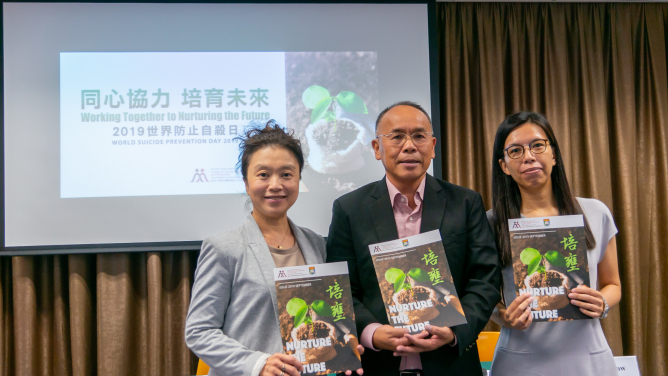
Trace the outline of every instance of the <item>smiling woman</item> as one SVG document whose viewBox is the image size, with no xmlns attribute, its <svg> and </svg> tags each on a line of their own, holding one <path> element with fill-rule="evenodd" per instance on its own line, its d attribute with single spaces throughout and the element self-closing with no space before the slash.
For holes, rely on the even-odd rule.
<svg viewBox="0 0 668 376">
<path fill-rule="evenodd" d="M 295 244 L 294 234 L 288 224 L 287 211 L 296 202 L 299 191 L 299 183 L 304 164 L 304 158 L 299 141 L 271 120 L 263 129 L 251 129 L 241 139 L 240 148 L 241 152 L 239 162 L 247 193 L 253 205 L 252 216 L 259 226 L 268 245 L 278 249 L 289 248 Z M 279 262 L 276 267 L 287 266 L 283 264 Z"/>
<path fill-rule="evenodd" d="M 245 180 L 246 191 L 250 197 L 253 204 L 253 216 L 258 223 L 267 224 L 281 219 L 287 215 L 287 211 L 296 201 L 298 194 L 300 169 L 294 156 L 287 149 L 275 147 L 265 147 L 255 152 L 250 159 L 250 173 Z M 289 228 L 286 223 L 286 235 Z M 281 248 L 281 243 L 278 243 L 277 248 Z M 264 234 L 266 238 L 272 234 Z M 267 244 L 274 245 L 273 241 Z M 266 229 L 271 232 L 270 228 Z"/>
<path fill-rule="evenodd" d="M 211 368 L 209 375 L 298 376 L 305 366 L 293 356 L 283 354 L 283 346 L 277 324 L 279 322 L 273 273 L 273 268 L 323 263 L 325 259 L 325 243 L 323 238 L 311 230 L 297 226 L 287 216 L 288 211 L 298 198 L 300 177 L 305 162 L 299 140 L 271 120 L 263 126 L 250 129 L 240 139 L 240 153 L 238 165 L 253 207 L 252 211 L 240 228 L 205 239 L 200 253 L 186 325 L 186 342 L 190 349 Z M 359 345 L 358 351 L 363 354 L 363 348 Z"/>
</svg>

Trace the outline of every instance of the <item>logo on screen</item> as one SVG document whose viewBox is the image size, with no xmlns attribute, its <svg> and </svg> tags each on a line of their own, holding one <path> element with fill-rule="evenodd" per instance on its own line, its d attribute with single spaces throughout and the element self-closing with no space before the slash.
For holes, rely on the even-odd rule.
<svg viewBox="0 0 668 376">
<path fill-rule="evenodd" d="M 197 169 L 196 168 L 195 173 L 191 181 L 192 182 L 209 182 L 205 173 L 204 174 L 204 169 Z"/>
<path fill-rule="evenodd" d="M 313 275 L 314 273 L 315 275 L 315 267 L 309 267 L 309 273 Z"/>
</svg>

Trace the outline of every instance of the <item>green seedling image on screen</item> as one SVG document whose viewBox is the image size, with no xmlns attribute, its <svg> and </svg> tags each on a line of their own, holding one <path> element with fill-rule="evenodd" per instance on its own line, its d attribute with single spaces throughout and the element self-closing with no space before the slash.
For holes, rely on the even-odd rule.
<svg viewBox="0 0 668 376">
<path fill-rule="evenodd" d="M 357 114 L 367 114 L 368 110 L 363 100 L 355 93 L 348 91 L 343 91 L 334 97 L 330 95 L 329 91 L 322 86 L 312 85 L 303 92 L 302 97 L 303 104 L 308 108 L 312 110 L 311 117 L 311 123 L 314 124 L 323 119 L 329 122 L 336 120 L 336 116 L 335 111 L 331 111 L 330 108 L 333 104 L 340 107 L 347 112 Z"/>
</svg>

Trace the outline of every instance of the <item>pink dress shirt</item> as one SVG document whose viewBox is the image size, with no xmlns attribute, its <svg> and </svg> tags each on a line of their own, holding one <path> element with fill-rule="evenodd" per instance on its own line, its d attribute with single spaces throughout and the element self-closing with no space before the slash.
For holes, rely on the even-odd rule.
<svg viewBox="0 0 668 376">
<path fill-rule="evenodd" d="M 424 194 L 426 176 L 419 185 L 414 197 L 416 208 L 412 210 L 408 204 L 408 199 L 386 178 L 390 200 L 392 204 L 395 221 L 399 238 L 402 238 L 419 234 L 422 214 L 422 201 Z M 374 347 L 372 341 L 375 330 L 382 325 L 378 323 L 369 325 L 364 329 L 360 338 L 362 345 L 375 351 L 380 351 Z M 422 369 L 420 355 L 402 356 L 400 370 L 411 369 Z"/>
</svg>

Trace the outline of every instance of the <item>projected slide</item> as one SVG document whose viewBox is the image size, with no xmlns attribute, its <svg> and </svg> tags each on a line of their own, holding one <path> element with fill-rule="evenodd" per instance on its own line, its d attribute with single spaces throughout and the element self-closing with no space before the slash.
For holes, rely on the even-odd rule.
<svg viewBox="0 0 668 376">
<path fill-rule="evenodd" d="M 376 54 L 372 52 L 225 52 L 95 53 L 60 53 L 60 142 L 61 198 L 212 194 L 235 194 L 244 192 L 243 181 L 235 169 L 239 152 L 237 138 L 253 120 L 257 125 L 273 118 L 280 124 L 292 129 L 302 140 L 311 174 L 303 181 L 302 190 L 317 189 L 349 190 L 371 156 L 368 150 L 378 105 Z M 346 90 L 348 81 L 355 82 L 356 91 Z M 330 74 L 313 74 L 325 68 Z"/>
<path fill-rule="evenodd" d="M 46 252 L 73 247 L 82 252 L 116 251 L 117 244 L 164 250 L 189 246 L 209 236 L 239 227 L 252 208 L 243 183 L 236 171 L 240 144 L 235 140 L 252 121 L 259 126 L 271 118 L 292 131 L 301 142 L 305 160 L 298 199 L 287 214 L 294 222 L 325 236 L 329 229 L 334 199 L 384 177 L 384 165 L 375 159 L 371 144 L 378 112 L 397 101 L 414 100 L 431 112 L 431 86 L 428 3 L 385 4 L 379 3 L 175 3 L 5 2 L 2 6 L 3 31 L 4 247 L 7 252 Z"/>
</svg>

